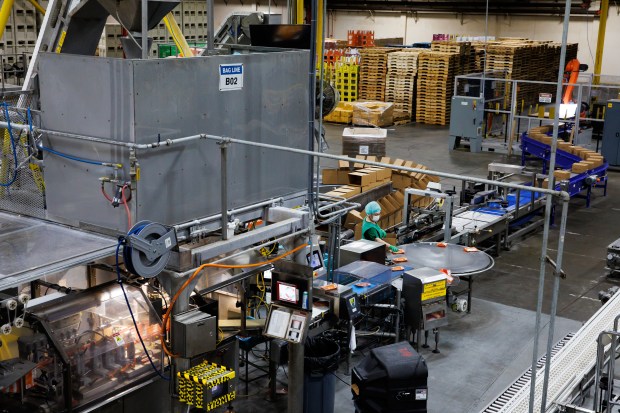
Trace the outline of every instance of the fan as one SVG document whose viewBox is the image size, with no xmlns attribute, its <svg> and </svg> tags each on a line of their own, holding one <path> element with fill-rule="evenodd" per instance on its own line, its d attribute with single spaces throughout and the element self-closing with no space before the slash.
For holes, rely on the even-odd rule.
<svg viewBox="0 0 620 413">
<path fill-rule="evenodd" d="M 332 112 L 337 106 L 340 100 L 339 92 L 327 82 L 323 81 L 321 86 L 320 82 L 316 82 L 316 95 L 315 120 L 326 116 Z M 315 137 L 321 152 L 325 152 L 329 147 L 325 139 L 325 130 L 323 126 L 319 132 L 318 127 L 318 121 L 315 125 Z M 322 112 L 321 111 L 321 100 L 323 101 Z"/>
<path fill-rule="evenodd" d="M 337 106 L 340 101 L 340 96 L 338 91 L 331 85 L 327 82 L 323 80 L 322 88 L 320 82 L 316 82 L 316 101 L 315 118 L 318 119 L 321 114 L 319 112 L 321 109 L 320 105 L 321 99 L 323 100 L 322 117 L 324 117 L 331 113 Z"/>
</svg>

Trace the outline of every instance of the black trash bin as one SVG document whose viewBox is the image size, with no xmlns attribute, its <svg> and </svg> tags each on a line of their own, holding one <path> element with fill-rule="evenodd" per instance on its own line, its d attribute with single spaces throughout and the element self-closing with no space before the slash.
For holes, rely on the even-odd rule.
<svg viewBox="0 0 620 413">
<path fill-rule="evenodd" d="M 333 372 L 337 370 L 339 360 L 340 346 L 335 342 L 325 338 L 318 337 L 306 339 L 304 358 L 304 413 L 334 413 L 336 378 Z"/>
</svg>

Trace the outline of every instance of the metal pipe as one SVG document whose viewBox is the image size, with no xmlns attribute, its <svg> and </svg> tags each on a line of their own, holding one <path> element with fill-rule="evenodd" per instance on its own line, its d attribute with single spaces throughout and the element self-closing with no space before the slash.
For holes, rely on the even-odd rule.
<svg viewBox="0 0 620 413">
<path fill-rule="evenodd" d="M 260 244 L 256 246 L 244 249 L 244 250 L 227 256 L 212 262 L 213 263 L 220 263 L 225 261 L 245 254 L 252 251 L 256 251 L 269 245 L 291 238 L 305 235 L 310 231 L 307 229 L 303 229 L 268 241 Z M 181 273 L 177 273 L 178 277 L 181 278 L 188 276 L 194 273 L 197 268 L 194 268 Z"/>
<path fill-rule="evenodd" d="M 141 0 L 141 45 L 142 51 L 141 55 L 142 59 L 148 59 L 149 50 L 148 49 L 148 0 Z"/>
<path fill-rule="evenodd" d="M 316 49 L 317 27 L 317 0 L 311 0 L 311 35 L 309 55 L 308 90 L 308 100 L 309 104 L 308 111 L 308 140 L 307 147 L 310 152 L 314 152 L 315 127 L 316 97 Z M 307 202 L 310 207 L 311 215 L 313 215 L 314 205 L 313 193 L 314 167 L 314 158 L 308 158 L 308 184 Z"/>
<path fill-rule="evenodd" d="M 279 203 L 283 201 L 283 197 L 279 197 L 258 203 L 253 204 L 242 208 L 234 209 L 228 211 L 228 215 L 234 215 L 250 211 L 259 208 L 272 205 L 275 203 Z M 221 218 L 222 214 L 218 214 L 184 223 L 182 224 L 175 225 L 174 228 L 177 231 L 186 229 L 192 226 L 198 225 L 209 222 L 215 221 Z"/>
<path fill-rule="evenodd" d="M 6 24 L 10 16 L 14 2 L 14 0 L 3 0 L 2 7 L 1 5 L 0 12 L 0 41 L 3 37 L 3 36 L 6 26 Z"/>
<path fill-rule="evenodd" d="M 343 156 L 316 152 L 262 143 L 246 141 L 232 138 L 216 137 L 209 135 L 204 135 L 205 139 L 223 141 L 231 143 L 236 143 L 264 148 L 325 158 L 359 163 L 409 172 L 419 173 L 434 176 L 450 179 L 455 179 L 461 181 L 465 180 L 474 182 L 514 189 L 520 189 L 526 191 L 542 193 L 569 199 L 570 195 L 564 191 L 558 191 L 542 188 L 537 188 L 505 182 L 498 182 L 486 179 L 430 170 L 405 167 Z"/>
<path fill-rule="evenodd" d="M 547 403 L 547 395 L 551 362 L 551 354 L 553 346 L 553 340 L 558 301 L 559 285 L 562 274 L 562 266 L 563 252 L 565 240 L 565 236 L 569 201 L 563 200 L 560 230 L 560 235 L 558 243 L 558 247 L 554 273 L 554 279 L 550 314 L 550 318 L 546 354 L 546 359 L 544 376 L 541 405 L 541 412 L 545 412 Z"/>
<path fill-rule="evenodd" d="M 296 0 L 296 24 L 304 24 L 304 0 Z"/>
<path fill-rule="evenodd" d="M 207 51 L 210 52 L 214 50 L 214 0 L 207 0 Z M 237 39 L 237 37 L 234 38 Z"/>
<path fill-rule="evenodd" d="M 36 0 L 28 0 L 33 6 L 40 14 L 45 15 L 46 11 Z"/>
<path fill-rule="evenodd" d="M 222 239 L 227 241 L 228 237 L 228 215 L 227 172 L 227 152 L 228 144 L 222 143 L 220 146 L 220 151 L 221 155 L 220 159 L 221 167 L 221 180 L 220 184 L 221 194 L 221 225 Z"/>
<path fill-rule="evenodd" d="M 534 413 L 537 356 L 541 322 L 542 308 L 544 297 L 544 283 L 545 279 L 547 247 L 549 238 L 551 210 L 553 200 L 551 197 L 547 197 L 545 205 L 545 219 L 540 261 L 540 271 L 538 291 L 534 341 L 533 346 L 531 371 L 532 371 L 530 390 L 529 409 L 530 413 Z M 567 40 L 570 9 L 570 0 L 566 0 L 560 61 L 558 69 L 558 76 L 556 88 L 555 114 L 549 168 L 550 171 L 548 189 L 554 188 L 554 182 L 553 171 L 555 166 L 559 123 L 559 112 L 562 93 L 564 69 L 566 57 Z M 548 386 L 548 377 L 547 375 L 543 385 L 545 396 L 542 401 L 541 405 L 546 405 L 546 390 Z M 559 238 L 563 240 L 565 234 L 561 232 Z M 565 196 L 564 201 L 569 201 Z M 557 295 L 557 290 L 553 292 Z M 547 363 L 550 364 L 549 358 Z"/>
</svg>

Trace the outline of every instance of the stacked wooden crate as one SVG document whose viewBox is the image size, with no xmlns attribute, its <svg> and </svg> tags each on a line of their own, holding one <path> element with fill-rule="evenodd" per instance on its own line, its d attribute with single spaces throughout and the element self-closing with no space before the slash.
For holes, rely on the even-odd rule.
<svg viewBox="0 0 620 413">
<path fill-rule="evenodd" d="M 360 50 L 361 59 L 360 68 L 360 75 L 358 97 L 359 100 L 385 101 L 385 93 L 387 66 L 389 53 L 396 52 L 400 50 L 396 48 L 386 48 L 375 47 L 371 48 L 365 48 Z"/>
<path fill-rule="evenodd" d="M 456 53 L 452 53 L 428 51 L 420 54 L 418 60 L 418 77 L 417 84 L 416 117 L 417 121 L 422 123 L 440 125 L 445 125 L 449 123 L 450 117 L 450 108 L 453 84 L 455 75 L 459 65 L 460 54 Z"/>
<path fill-rule="evenodd" d="M 388 59 L 386 94 L 386 101 L 394 103 L 394 121 L 398 123 L 402 122 L 406 122 L 414 120 L 416 87 L 417 65 L 418 58 L 420 53 L 427 49 L 405 49 L 399 52 L 390 53 Z"/>
</svg>

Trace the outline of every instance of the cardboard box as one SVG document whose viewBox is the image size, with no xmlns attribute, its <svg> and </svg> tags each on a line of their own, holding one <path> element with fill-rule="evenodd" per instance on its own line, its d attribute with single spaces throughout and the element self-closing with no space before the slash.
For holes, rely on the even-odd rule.
<svg viewBox="0 0 620 413">
<path fill-rule="evenodd" d="M 567 180 L 569 180 L 571 174 L 570 171 L 562 170 L 557 170 L 555 171 L 554 172 L 554 176 L 556 181 Z"/>
<path fill-rule="evenodd" d="M 353 168 L 356 169 L 361 169 L 365 167 L 365 164 L 357 162 L 353 164 Z M 366 160 L 366 156 L 360 155 L 356 155 L 355 158 L 361 160 Z"/>
<path fill-rule="evenodd" d="M 577 173 L 578 174 L 586 172 L 590 167 L 590 164 L 583 162 L 573 163 L 571 171 L 572 170 L 573 173 Z"/>
<path fill-rule="evenodd" d="M 348 170 L 330 169 L 322 169 L 322 183 L 325 185 L 346 185 L 349 183 L 348 176 Z"/>
<path fill-rule="evenodd" d="M 391 194 L 391 195 L 398 203 L 398 204 L 402 206 L 404 203 L 404 193 L 400 191 L 396 191 Z"/>
<path fill-rule="evenodd" d="M 410 168 L 414 168 L 417 166 L 411 161 L 406 161 L 403 163 L 403 167 Z M 416 176 L 416 173 L 405 171 L 401 171 L 400 173 L 406 174 L 411 176 L 414 177 Z"/>
<path fill-rule="evenodd" d="M 344 227 L 347 229 L 354 229 L 355 227 L 358 223 L 362 223 L 364 218 L 362 216 L 360 212 L 355 210 L 351 210 L 353 211 L 349 211 L 346 217 Z"/>
<path fill-rule="evenodd" d="M 391 177 L 392 172 L 391 169 L 376 167 L 367 167 L 366 170 L 372 171 L 376 173 L 376 180 L 379 181 L 389 181 Z"/>
<path fill-rule="evenodd" d="M 368 185 L 364 186 L 361 187 L 361 192 L 366 192 L 370 190 L 385 184 L 385 182 L 375 182 Z"/>
<path fill-rule="evenodd" d="M 339 160 L 338 166 L 339 164 L 339 169 L 347 170 L 351 170 L 350 169 L 351 166 L 349 161 Z"/>
<path fill-rule="evenodd" d="M 570 143 L 562 141 L 558 141 L 558 149 L 563 151 L 568 153 L 571 146 Z"/>
<path fill-rule="evenodd" d="M 404 189 L 410 187 L 412 181 L 410 176 L 397 173 L 396 173 L 392 175 L 392 184 L 393 188 L 398 189 Z"/>
<path fill-rule="evenodd" d="M 363 126 L 368 126 L 383 127 L 393 125 L 393 119 L 394 105 L 393 103 L 373 101 L 363 102 L 358 102 L 353 103 L 353 118 L 352 120 L 353 124 Z"/>
<path fill-rule="evenodd" d="M 593 166 L 596 167 L 603 165 L 604 161 L 604 158 L 601 156 L 593 156 L 588 158 L 588 162 L 592 162 L 596 165 Z"/>
<path fill-rule="evenodd" d="M 348 185 L 349 186 L 342 186 L 337 189 L 345 194 L 343 195 L 345 198 L 349 198 L 358 194 L 360 194 L 361 190 L 361 188 L 360 187 Z"/>
<path fill-rule="evenodd" d="M 354 239 L 357 240 L 361 239 L 362 237 L 362 223 L 359 223 L 355 225 L 354 230 Z"/>
<path fill-rule="evenodd" d="M 369 185 L 376 182 L 376 174 L 357 171 L 355 172 L 350 172 L 348 175 L 348 181 L 350 185 L 358 186 L 360 187 Z"/>
<path fill-rule="evenodd" d="M 352 127 L 350 128 L 344 128 L 342 135 L 342 154 L 350 156 L 361 155 L 379 156 L 380 157 L 385 156 L 386 152 L 387 129 L 375 128 Z"/>
<path fill-rule="evenodd" d="M 392 162 L 391 158 L 389 157 L 382 157 L 380 160 L 381 163 L 387 164 L 391 164 Z"/>
</svg>

